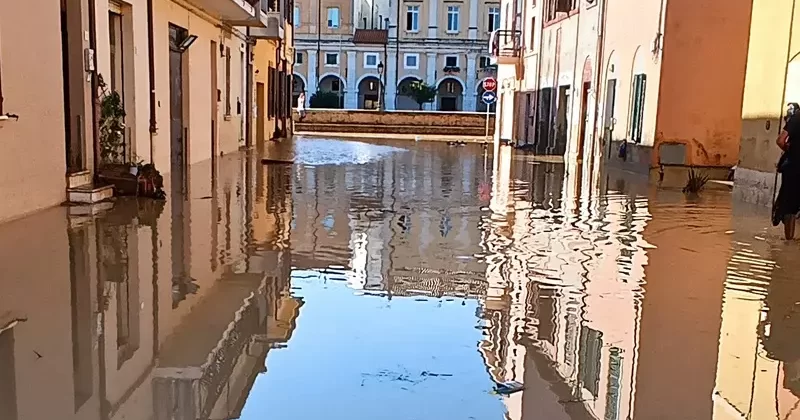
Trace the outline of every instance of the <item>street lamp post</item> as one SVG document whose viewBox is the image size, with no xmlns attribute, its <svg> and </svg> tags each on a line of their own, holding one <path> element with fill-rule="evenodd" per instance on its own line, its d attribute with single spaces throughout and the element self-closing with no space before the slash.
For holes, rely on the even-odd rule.
<svg viewBox="0 0 800 420">
<path fill-rule="evenodd" d="M 380 62 L 377 67 L 379 76 L 378 97 L 378 111 L 383 111 L 383 79 L 384 63 Z"/>
</svg>

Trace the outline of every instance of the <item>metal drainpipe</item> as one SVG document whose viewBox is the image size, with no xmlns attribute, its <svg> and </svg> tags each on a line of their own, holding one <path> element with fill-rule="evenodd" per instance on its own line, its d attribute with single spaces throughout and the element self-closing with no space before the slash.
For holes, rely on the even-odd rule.
<svg viewBox="0 0 800 420">
<path fill-rule="evenodd" d="M 245 54 L 246 82 L 245 115 L 245 147 L 250 148 L 252 145 L 252 119 L 253 97 L 252 91 L 253 89 L 253 72 L 252 59 L 251 59 L 253 52 L 252 43 L 252 39 L 250 35 L 250 27 L 246 27 Z"/>
<path fill-rule="evenodd" d="M 149 119 L 150 151 L 150 164 L 154 163 L 154 137 L 157 131 L 156 98 L 155 66 L 154 33 L 153 0 L 147 0 L 147 25 L 148 35 L 149 83 L 149 110 L 150 114 Z"/>
<path fill-rule="evenodd" d="M 399 79 L 400 75 L 399 68 L 400 54 L 400 31 L 399 27 L 400 1 L 396 0 L 396 4 L 395 29 L 395 48 L 396 52 L 395 63 L 395 83 L 397 83 Z M 394 100 L 394 106 L 393 110 L 397 110 L 397 93 L 398 86 L 396 85 L 392 87 L 395 91 Z"/>
<path fill-rule="evenodd" d="M 93 152 L 93 175 L 95 179 L 98 175 L 99 161 L 100 156 L 98 152 L 99 142 L 99 128 L 98 107 L 97 99 L 99 99 L 97 94 L 99 85 L 98 80 L 97 51 L 96 14 L 96 9 L 95 0 L 88 0 L 88 8 L 89 38 L 90 48 L 93 52 L 93 62 L 94 70 L 91 74 L 91 91 L 92 131 L 92 136 L 93 142 L 92 146 Z"/>
<path fill-rule="evenodd" d="M 606 27 L 607 0 L 602 0 L 598 15 L 598 23 L 597 27 L 599 31 L 597 38 L 596 58 L 595 63 L 596 68 L 595 87 L 596 91 L 595 96 L 595 107 L 593 119 L 593 129 L 594 133 L 591 148 L 592 152 L 589 158 L 594 159 L 596 141 L 598 133 L 603 133 L 604 128 L 599 131 L 597 124 L 601 98 L 600 87 L 602 73 L 604 66 L 604 43 Z"/>
<path fill-rule="evenodd" d="M 316 27 L 317 35 L 317 59 L 315 64 L 316 66 L 316 88 L 318 92 L 320 89 L 319 85 L 320 83 L 320 62 L 323 58 L 321 56 L 321 18 L 322 0 L 317 0 L 318 11 L 317 18 L 317 23 Z M 308 92 L 312 95 L 317 92 Z M 310 101 L 310 95 L 309 98 Z"/>
</svg>

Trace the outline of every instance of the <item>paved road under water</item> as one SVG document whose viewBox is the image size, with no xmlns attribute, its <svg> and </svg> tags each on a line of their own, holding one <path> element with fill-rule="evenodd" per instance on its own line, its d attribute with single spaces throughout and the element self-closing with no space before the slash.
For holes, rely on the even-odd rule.
<svg viewBox="0 0 800 420">
<path fill-rule="evenodd" d="M 525 419 L 800 419 L 800 244 L 784 242 L 763 213 L 731 201 L 730 192 L 711 189 L 692 199 L 677 191 L 642 184 L 634 175 L 607 173 L 591 188 L 580 188 L 562 164 L 537 162 L 501 151 L 497 170 L 484 147 L 401 142 L 380 145 L 299 138 L 291 151 L 288 144 L 194 165 L 170 193 L 166 202 L 120 200 L 91 214 L 82 208 L 55 208 L 0 226 L 0 326 L 10 326 L 0 333 L 0 420 L 79 419 Z M 523 382 L 525 389 L 507 397 L 493 393 L 495 382 Z M 259 154 L 295 158 L 295 165 L 260 165 Z"/>
</svg>

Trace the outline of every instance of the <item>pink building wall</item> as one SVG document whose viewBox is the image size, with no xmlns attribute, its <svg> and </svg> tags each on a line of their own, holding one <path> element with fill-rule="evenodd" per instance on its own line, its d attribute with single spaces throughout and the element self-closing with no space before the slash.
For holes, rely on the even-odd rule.
<svg viewBox="0 0 800 420">
<path fill-rule="evenodd" d="M 56 0 L 42 0 L 35 7 L 27 2 L 12 2 L 4 4 L 0 16 L 0 71 L 4 113 L 19 114 L 19 121 L 0 121 L 0 144 L 2 148 L 0 155 L 0 189 L 3 193 L 3 198 L 0 202 L 0 222 L 61 203 L 65 200 L 65 174 L 66 170 L 61 49 L 60 18 L 60 3 Z M 35 44 L 23 41 L 30 38 L 32 28 L 54 28 L 54 30 L 36 30 Z"/>
</svg>

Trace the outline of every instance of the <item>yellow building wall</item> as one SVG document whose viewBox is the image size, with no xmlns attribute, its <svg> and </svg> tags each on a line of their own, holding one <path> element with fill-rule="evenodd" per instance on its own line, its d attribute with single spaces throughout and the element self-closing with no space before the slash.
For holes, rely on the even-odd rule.
<svg viewBox="0 0 800 420">
<path fill-rule="evenodd" d="M 795 4 L 797 0 L 753 0 L 748 56 L 742 111 L 742 127 L 740 157 L 740 167 L 773 173 L 780 152 L 774 143 L 782 126 L 781 118 L 786 108 L 786 102 L 795 101 L 800 102 L 800 92 L 790 87 L 791 92 L 785 92 L 789 60 L 800 52 L 800 32 L 794 33 L 793 28 L 800 19 L 800 13 Z"/>
<path fill-rule="evenodd" d="M 0 14 L 0 74 L 2 90 L 0 94 L 4 99 L 3 113 L 19 114 L 19 121 L 0 122 L 0 140 L 3 150 L 0 154 L 0 188 L 3 192 L 4 199 L 0 201 L 0 221 L 5 220 L 61 203 L 65 198 L 65 178 L 66 166 L 61 48 L 61 36 L 59 30 L 37 30 L 34 44 L 20 41 L 31 34 L 31 28 L 60 28 L 60 10 L 58 1 L 48 0 L 39 2 L 34 6 L 25 2 L 4 2 Z"/>
</svg>

